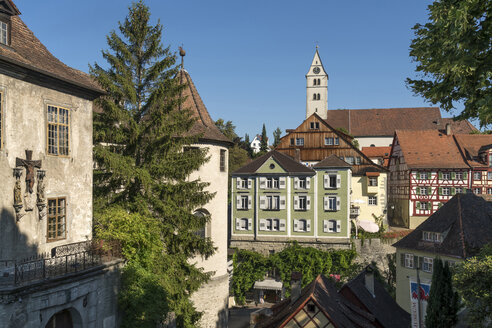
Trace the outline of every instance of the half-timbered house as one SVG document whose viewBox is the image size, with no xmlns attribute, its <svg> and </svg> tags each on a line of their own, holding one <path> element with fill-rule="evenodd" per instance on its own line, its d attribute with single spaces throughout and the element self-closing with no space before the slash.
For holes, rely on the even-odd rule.
<svg viewBox="0 0 492 328">
<path fill-rule="evenodd" d="M 382 218 L 386 222 L 386 209 L 387 197 L 386 193 L 387 181 L 387 169 L 375 163 L 354 146 L 352 137 L 339 130 L 335 129 L 317 114 L 312 114 L 294 130 L 287 130 L 287 135 L 281 138 L 276 150 L 293 157 L 305 165 L 312 166 L 333 154 L 343 160 L 351 166 L 352 173 L 351 184 L 351 218 L 361 221 L 367 221 L 374 222 L 375 218 Z"/>
</svg>

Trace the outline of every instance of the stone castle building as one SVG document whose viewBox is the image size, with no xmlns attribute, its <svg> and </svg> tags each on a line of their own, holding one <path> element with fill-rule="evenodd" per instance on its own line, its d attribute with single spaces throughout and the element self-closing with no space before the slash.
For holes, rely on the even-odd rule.
<svg viewBox="0 0 492 328">
<path fill-rule="evenodd" d="M 0 327 L 115 327 L 118 321 L 116 295 L 118 283 L 118 269 L 119 261 L 94 249 L 91 244 L 92 232 L 92 101 L 104 93 L 86 74 L 66 66 L 51 54 L 19 18 L 20 12 L 11 0 L 1 0 L 0 6 L 0 172 L 2 183 L 0 187 Z"/>
<path fill-rule="evenodd" d="M 194 261 L 207 272 L 214 272 L 211 280 L 192 295 L 192 300 L 198 311 L 202 311 L 203 315 L 200 323 L 201 327 L 228 327 L 228 317 L 229 275 L 227 269 L 227 216 L 228 178 L 228 147 L 233 143 L 220 132 L 211 118 L 188 72 L 183 67 L 179 73 L 179 77 L 186 86 L 183 93 L 184 103 L 182 107 L 191 111 L 192 115 L 196 120 L 195 124 L 189 133 L 200 134 L 199 143 L 193 146 L 208 149 L 207 155 L 210 160 L 188 178 L 192 180 L 199 179 L 210 184 L 207 189 L 210 193 L 215 193 L 215 197 L 204 207 L 196 210 L 196 215 L 211 215 L 211 220 L 200 232 L 204 237 L 211 238 L 216 248 L 215 254 L 206 260 L 198 256 Z"/>
</svg>

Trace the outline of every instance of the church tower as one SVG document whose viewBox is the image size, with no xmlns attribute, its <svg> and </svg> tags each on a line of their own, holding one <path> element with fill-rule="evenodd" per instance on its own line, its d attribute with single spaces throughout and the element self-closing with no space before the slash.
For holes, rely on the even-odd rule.
<svg viewBox="0 0 492 328">
<path fill-rule="evenodd" d="M 312 63 L 306 76 L 306 119 L 314 113 L 317 113 L 322 119 L 327 119 L 328 102 L 327 104 L 328 96 L 328 76 L 322 64 L 319 54 L 317 45 Z"/>
</svg>

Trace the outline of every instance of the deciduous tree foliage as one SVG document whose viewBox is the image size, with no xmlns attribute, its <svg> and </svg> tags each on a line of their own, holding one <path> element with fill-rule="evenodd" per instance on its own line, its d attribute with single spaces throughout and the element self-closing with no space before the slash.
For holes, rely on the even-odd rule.
<svg viewBox="0 0 492 328">
<path fill-rule="evenodd" d="M 209 277 L 188 261 L 195 256 L 207 257 L 213 254 L 214 248 L 210 239 L 201 237 L 195 233 L 210 218 L 192 215 L 194 211 L 208 202 L 214 196 L 203 189 L 208 185 L 199 181 L 189 181 L 188 176 L 206 162 L 206 151 L 186 151 L 187 146 L 197 141 L 198 136 L 191 136 L 187 133 L 194 123 L 189 111 L 182 108 L 182 86 L 176 77 L 178 72 L 175 54 L 161 44 L 162 24 L 150 25 L 150 10 L 141 0 L 130 6 L 128 16 L 119 25 L 119 33 L 112 31 L 107 38 L 109 49 L 101 52 L 107 63 L 104 67 L 97 64 L 91 67 L 91 74 L 108 93 L 96 103 L 103 111 L 94 117 L 94 157 L 97 167 L 94 173 L 94 213 L 96 220 L 96 237 L 107 240 L 119 240 L 123 245 L 124 255 L 128 263 L 123 276 L 123 289 L 120 299 L 125 310 L 124 327 L 154 327 L 165 318 L 167 309 L 176 313 L 178 327 L 192 327 L 199 317 L 188 298 Z M 167 305 L 157 302 L 166 298 Z"/>
<path fill-rule="evenodd" d="M 471 327 L 484 327 L 486 323 L 492 323 L 492 243 L 488 243 L 476 257 L 471 258 L 456 266 L 453 278 L 454 283 L 461 297 L 463 297 L 465 305 L 469 312 L 468 317 L 468 322 Z"/>
<path fill-rule="evenodd" d="M 447 262 L 443 265 L 442 259 L 436 258 L 433 263 L 433 271 L 432 280 L 428 302 L 426 313 L 425 322 L 426 327 L 445 328 L 454 327 L 458 321 L 457 317 L 457 313 L 460 307 L 458 294 L 453 290 L 451 273 Z"/>
<path fill-rule="evenodd" d="M 481 126 L 492 123 L 492 50 L 491 44 L 492 32 L 492 0 L 438 0 L 429 6 L 429 22 L 424 25 L 416 24 L 413 29 L 416 36 L 410 47 L 410 55 L 417 63 L 416 71 L 421 75 L 419 79 L 407 79 L 407 83 L 415 93 L 422 96 L 434 104 L 440 104 L 443 109 L 450 111 L 459 103 L 464 103 L 464 109 L 459 118 L 479 118 Z"/>
<path fill-rule="evenodd" d="M 273 146 L 276 147 L 280 142 L 281 137 L 282 133 L 282 131 L 278 126 L 277 129 L 273 132 L 274 140 Z"/>
</svg>

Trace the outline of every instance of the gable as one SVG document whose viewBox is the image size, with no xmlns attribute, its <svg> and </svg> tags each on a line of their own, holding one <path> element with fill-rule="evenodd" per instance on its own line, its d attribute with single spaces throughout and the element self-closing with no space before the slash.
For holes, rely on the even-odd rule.
<svg viewBox="0 0 492 328">
<path fill-rule="evenodd" d="M 268 174 L 275 173 L 279 174 L 277 173 L 285 174 L 286 170 L 282 167 L 278 161 L 277 161 L 272 157 L 271 157 L 265 161 L 258 169 L 256 173 Z"/>
<path fill-rule="evenodd" d="M 20 12 L 12 1 L 6 0 L 2 0 L 4 1 L 0 1 L 0 13 L 6 14 L 10 16 L 18 15 L 21 13 Z"/>
<path fill-rule="evenodd" d="M 304 305 L 299 307 L 287 321 L 283 323 L 280 327 L 290 328 L 313 327 L 333 327 L 329 319 L 312 298 L 310 298 Z"/>
</svg>

